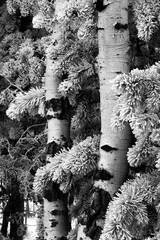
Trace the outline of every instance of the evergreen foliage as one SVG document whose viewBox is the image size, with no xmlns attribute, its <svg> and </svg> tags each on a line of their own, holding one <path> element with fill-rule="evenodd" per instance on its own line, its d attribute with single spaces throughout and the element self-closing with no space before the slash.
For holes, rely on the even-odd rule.
<svg viewBox="0 0 160 240">
<path fill-rule="evenodd" d="M 15 174 L 20 182 L 20 191 L 27 198 L 31 193 L 34 179 L 34 188 L 37 193 L 42 195 L 47 185 L 54 182 L 58 184 L 61 191 L 68 194 L 68 207 L 71 218 L 78 218 L 78 222 L 86 226 L 86 235 L 91 236 L 97 227 L 97 217 L 104 218 L 104 209 L 97 207 L 97 201 L 93 202 L 100 187 L 106 192 L 105 184 L 94 186 L 94 181 L 99 155 L 99 141 L 100 123 L 98 73 L 96 63 L 96 57 L 98 53 L 97 34 L 97 18 L 94 6 L 95 1 L 87 0 L 70 0 L 58 3 L 47 0 L 30 1 L 26 0 L 8 0 L 0 8 L 1 29 L 0 34 L 0 78 L 4 85 L 1 90 L 0 103 L 7 111 L 7 115 L 14 121 L 0 122 L 0 160 L 0 174 L 8 189 L 12 186 L 11 180 Z M 160 100 L 160 61 L 151 66 L 147 66 L 143 69 L 134 69 L 128 74 L 119 74 L 112 84 L 118 99 L 113 115 L 112 127 L 121 128 L 128 121 L 135 138 L 135 143 L 129 150 L 127 154 L 129 164 L 134 173 L 131 179 L 124 183 L 109 205 L 105 217 L 105 221 L 100 240 L 131 240 L 135 239 L 156 240 L 160 238 L 158 233 L 160 212 L 159 207 L 159 188 L 160 154 L 159 150 L 160 140 L 159 120 Z M 71 134 L 74 144 L 71 149 L 63 149 L 53 157 L 49 156 L 47 160 L 51 162 L 43 166 L 46 153 L 45 149 L 46 137 L 44 129 L 35 128 L 39 124 L 44 124 L 44 119 L 38 119 L 37 115 L 45 116 L 45 90 L 43 86 L 45 67 L 45 58 L 48 54 L 55 63 L 57 74 L 63 80 L 59 86 L 59 91 L 62 97 L 68 98 L 72 108 Z M 134 13 L 139 39 L 148 43 L 140 46 L 142 58 L 153 56 L 153 64 L 159 55 L 159 43 L 153 38 L 159 30 L 159 21 L 160 3 L 156 0 L 136 0 L 133 4 Z M 20 31 L 20 16 L 22 20 L 28 16 L 34 27 L 41 30 L 37 37 L 31 25 L 24 31 Z M 68 235 L 68 239 L 77 239 L 78 224 Z M 58 31 L 61 33 L 60 44 L 55 48 L 55 36 Z M 143 167 L 144 174 L 135 174 L 136 170 Z M 29 121 L 34 121 L 32 133 L 29 125 Z M 35 178 L 31 174 L 37 170 Z M 101 205 L 105 205 L 104 198 Z M 55 4 L 59 4 L 55 10 Z M 152 49 L 153 54 L 149 54 Z M 93 239 L 97 238 L 92 235 Z"/>
<path fill-rule="evenodd" d="M 75 1 L 64 1 L 63 6 L 59 5 L 59 13 L 58 11 L 54 14 L 52 19 L 48 17 L 52 21 L 58 21 L 58 32 L 61 28 L 61 43 L 59 47 L 55 47 L 55 39 L 54 35 L 57 30 L 55 26 L 50 43 L 48 47 L 47 52 L 51 57 L 54 60 L 58 63 L 56 67 L 57 69 L 57 73 L 61 76 L 65 78 L 60 85 L 59 90 L 62 96 L 69 98 L 71 105 L 75 105 L 76 103 L 75 97 L 80 91 L 85 90 L 86 82 L 89 81 L 91 85 L 95 84 L 96 77 L 95 62 L 95 58 L 98 52 L 97 46 L 96 29 L 93 4 L 89 0 L 88 2 L 84 1 L 79 2 Z M 46 28 L 48 30 L 49 26 L 48 24 Z M 52 28 L 54 25 L 52 22 Z"/>
<path fill-rule="evenodd" d="M 33 14 L 36 9 L 37 3 L 36 5 L 37 1 L 33 0 L 32 1 L 26 0 L 7 0 L 6 5 L 7 5 L 7 9 L 10 15 L 11 13 L 11 15 L 15 14 L 19 9 L 21 16 L 25 17 L 29 15 L 29 14 Z"/>
<path fill-rule="evenodd" d="M 123 127 L 124 122 L 129 122 L 134 134 L 136 139 L 136 143 L 133 147 L 129 149 L 128 156 L 128 160 L 130 165 L 134 167 L 140 166 L 144 163 L 149 166 L 155 166 L 156 160 L 156 156 L 158 152 L 158 146 L 159 116 L 159 81 L 160 77 L 159 72 L 159 63 L 158 63 L 144 70 L 135 69 L 131 71 L 128 75 L 126 74 L 119 75 L 114 81 L 114 87 L 115 93 L 119 96 L 119 100 L 115 109 L 113 119 L 113 126 L 118 127 Z"/>
<path fill-rule="evenodd" d="M 60 185 L 60 189 L 64 192 L 68 192 L 70 190 L 74 183 L 81 179 L 82 179 L 88 174 L 95 171 L 97 167 L 97 162 L 99 157 L 98 153 L 99 143 L 99 136 L 94 136 L 93 138 L 91 137 L 86 138 L 85 140 L 74 146 L 69 150 L 64 149 L 59 153 L 54 156 L 54 158 L 49 158 L 50 163 L 49 163 L 45 166 L 38 169 L 35 177 L 34 184 L 34 188 L 37 193 L 41 193 L 43 196 L 43 192 L 45 188 L 50 181 L 56 182 Z"/>
<path fill-rule="evenodd" d="M 5 181 L 5 187 L 10 190 L 12 183 L 12 178 L 16 178 L 17 180 L 21 182 L 19 191 L 25 195 L 26 198 L 32 191 L 33 179 L 32 172 L 36 171 L 37 168 L 42 165 L 45 159 L 45 150 L 44 145 L 45 141 L 45 137 L 44 132 L 36 135 L 30 135 L 29 129 L 25 131 L 23 130 L 22 125 L 18 122 L 10 120 L 4 124 L 0 122 L 1 135 L 2 133 L 0 140 L 1 144 L 0 151 L 0 160 L 1 178 L 4 183 Z M 12 127 L 10 126 L 12 122 Z"/>
<path fill-rule="evenodd" d="M 138 33 L 138 37 L 143 40 L 147 42 L 152 38 L 155 33 L 159 28 L 160 21 L 159 17 L 160 11 L 160 4 L 158 0 L 136 0 L 134 6 L 135 17 Z"/>
<path fill-rule="evenodd" d="M 44 110 L 45 104 L 45 92 L 44 88 L 40 88 L 36 87 L 37 88 L 32 88 L 27 92 L 21 93 L 23 92 L 18 93 L 14 99 L 11 103 L 9 107 L 6 112 L 6 113 L 10 119 L 20 119 L 20 115 L 21 115 L 25 112 L 27 112 L 34 116 L 34 115 L 39 114 L 43 116 L 44 116 L 45 108 Z"/>
<path fill-rule="evenodd" d="M 0 29 L 0 40 L 2 40 L 2 39 L 6 34 L 10 34 L 15 31 L 16 31 L 16 30 L 18 26 L 16 24 L 16 17 L 9 14 L 5 5 L 1 5 L 3 6 L 0 6 L 0 18 L 1 22 Z"/>
<path fill-rule="evenodd" d="M 1 44 L 1 48 L 3 49 L 7 47 L 9 50 L 10 57 L 8 61 L 3 62 L 2 65 L 1 76 L 5 77 L 9 81 L 13 84 L 22 89 L 26 89 L 37 84 L 39 84 L 43 76 L 45 68 L 44 62 L 38 57 L 36 55 L 36 44 L 30 39 L 28 39 L 24 40 L 24 37 L 22 33 L 16 32 L 16 33 L 8 35 L 4 38 Z M 2 57 L 3 57 L 4 57 L 6 53 L 4 52 Z M 3 61 L 5 60 L 2 58 L 2 62 Z M 8 50 L 7 53 L 8 55 Z"/>
<path fill-rule="evenodd" d="M 144 70 L 134 69 L 128 74 L 124 74 L 117 76 L 113 83 L 113 87 L 118 98 L 117 104 L 113 116 L 113 127 L 122 127 L 128 121 L 130 125 L 136 140 L 135 144 L 129 150 L 127 154 L 129 164 L 132 167 L 145 166 L 144 171 L 153 171 L 148 174 L 138 176 L 133 180 L 126 182 L 121 188 L 119 194 L 118 192 L 109 205 L 106 215 L 106 222 L 100 239 L 126 239 L 144 239 L 149 233 L 147 230 L 151 223 L 154 235 L 153 239 L 157 239 L 157 234 L 155 225 L 158 217 L 154 217 L 154 224 L 150 218 L 150 211 L 148 206 L 153 206 L 157 215 L 159 215 L 159 211 L 157 207 L 158 195 L 157 189 L 158 183 L 155 179 L 159 179 L 159 174 L 157 170 L 153 172 L 156 167 L 159 169 L 159 123 L 159 81 L 160 77 L 159 72 L 159 62 Z"/>
<path fill-rule="evenodd" d="M 134 180 L 130 180 L 123 184 L 119 191 L 110 203 L 107 210 L 105 218 L 105 223 L 103 231 L 100 239 L 106 240 L 111 239 L 125 239 L 130 240 L 134 238 L 137 239 L 144 239 L 145 235 L 147 234 L 147 230 L 149 221 L 149 215 L 147 210 L 147 206 L 153 204 L 156 198 L 156 188 L 157 182 L 153 182 L 152 176 L 144 175 L 139 175 Z M 157 176 L 158 180 L 160 178 Z"/>
<path fill-rule="evenodd" d="M 42 95 L 41 99 L 37 98 L 33 103 L 33 97 L 36 97 L 36 91 L 41 95 L 42 80 L 45 71 L 44 50 L 41 39 L 36 39 L 44 35 L 32 30 L 30 15 L 27 20 L 27 14 L 33 14 L 35 8 L 31 9 L 31 1 L 28 1 L 28 5 L 26 5 L 26 1 L 1 1 L 0 6 L 0 61 L 0 80 L 1 84 L 0 89 L 0 111 L 1 115 L 0 126 L 0 141 L 1 145 L 0 150 L 0 173 L 1 183 L 5 187 L 6 193 L 6 203 L 13 205 L 10 201 L 10 196 L 14 195 L 14 189 L 16 188 L 17 194 L 22 194 L 24 198 L 34 198 L 33 189 L 33 183 L 34 175 L 38 167 L 42 166 L 44 163 L 46 154 L 45 149 L 46 135 L 44 131 L 44 119 L 40 116 L 37 118 L 36 114 L 42 110 L 44 101 Z M 13 109 L 14 120 L 9 120 L 4 112 L 8 109 L 10 104 L 15 107 L 14 103 L 15 99 L 18 101 L 15 113 Z M 14 235 L 19 239 L 24 232 L 20 225 Z M 21 216 L 17 213 L 10 215 L 10 216 L 13 221 L 15 216 Z M 23 105 L 28 103 L 34 108 L 30 111 L 29 105 Z M 32 89 L 28 92 L 31 96 L 27 99 L 27 90 Z M 27 6 L 19 8 L 21 3 Z M 9 208 L 8 216 L 13 209 Z M 27 115 L 29 112 L 32 116 Z M 41 104 L 37 104 L 39 100 Z M 22 105 L 26 108 L 22 109 Z M 2 192 L 2 198 L 4 193 Z M 18 111 L 18 106 L 20 107 Z"/>
</svg>

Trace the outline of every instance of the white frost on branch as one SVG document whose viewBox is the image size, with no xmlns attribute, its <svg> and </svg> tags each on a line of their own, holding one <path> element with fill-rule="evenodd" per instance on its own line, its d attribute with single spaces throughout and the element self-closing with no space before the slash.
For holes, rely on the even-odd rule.
<svg viewBox="0 0 160 240">
<path fill-rule="evenodd" d="M 20 116 L 25 112 L 27 112 L 32 115 L 39 114 L 43 116 L 44 116 L 45 112 L 44 106 L 45 98 L 45 89 L 36 87 L 31 89 L 27 92 L 25 93 L 21 93 L 23 92 L 18 93 L 13 101 L 10 105 L 6 112 L 9 118 L 14 119 L 20 120 Z"/>
</svg>

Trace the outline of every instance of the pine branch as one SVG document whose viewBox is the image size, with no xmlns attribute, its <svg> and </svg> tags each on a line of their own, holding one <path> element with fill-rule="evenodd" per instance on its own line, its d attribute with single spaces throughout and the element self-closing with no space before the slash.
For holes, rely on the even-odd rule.
<svg viewBox="0 0 160 240">
<path fill-rule="evenodd" d="M 24 93 L 24 91 L 18 86 L 12 83 L 9 79 L 5 77 L 5 79 L 9 82 L 10 86 L 8 87 L 12 86 L 16 88 L 22 93 Z"/>
<path fill-rule="evenodd" d="M 156 64 L 144 70 L 134 69 L 128 74 L 123 74 L 116 77 L 113 83 L 113 88 L 118 98 L 117 104 L 114 110 L 112 123 L 113 127 L 123 127 L 125 122 L 129 122 L 131 128 L 136 139 L 136 145 L 129 149 L 128 154 L 128 160 L 130 165 L 134 167 L 139 166 L 143 163 L 151 167 L 154 167 L 156 162 L 156 157 L 159 145 L 160 139 L 158 132 L 160 127 L 159 123 L 160 113 L 159 115 L 160 107 L 159 103 L 160 81 L 160 64 L 156 62 Z"/>
<path fill-rule="evenodd" d="M 20 10 L 21 15 L 24 17 L 28 16 L 31 13 L 36 9 L 37 5 L 36 2 L 38 1 L 30 1 L 24 0 L 20 1 L 14 0 L 7 0 L 6 5 L 7 3 L 7 9 L 9 13 L 10 14 L 12 15 L 16 13 L 17 10 Z"/>
<path fill-rule="evenodd" d="M 20 115 L 27 111 L 31 114 L 35 112 L 32 111 L 36 110 L 36 113 L 40 113 L 43 117 L 44 113 L 44 106 L 45 96 L 45 92 L 44 88 L 40 88 L 36 87 L 29 90 L 28 92 L 22 93 L 21 92 L 17 94 L 17 95 L 11 104 L 6 112 L 8 116 L 12 119 L 19 119 Z M 38 110 L 35 109 L 39 108 L 38 109 Z"/>
<path fill-rule="evenodd" d="M 51 163 L 49 163 L 45 166 L 37 171 L 35 178 L 35 182 L 34 186 L 36 191 L 42 193 L 44 188 L 49 181 L 58 182 L 56 183 L 60 184 L 60 188 L 63 192 L 67 192 L 71 188 L 72 184 L 81 179 L 85 176 L 93 171 L 97 168 L 97 164 L 99 156 L 98 152 L 99 150 L 99 136 L 94 136 L 93 138 L 91 137 L 86 138 L 85 140 L 74 146 L 70 149 L 66 150 L 67 149 L 63 149 L 60 153 L 56 154 L 53 158 L 49 158 Z"/>
<path fill-rule="evenodd" d="M 84 60 L 77 66 L 72 66 L 72 68 L 70 68 L 68 79 L 62 82 L 59 86 L 59 91 L 62 95 L 66 97 L 67 95 L 68 97 L 72 94 L 76 94 L 75 95 L 82 89 L 83 82 L 84 83 L 88 77 L 90 77 L 95 74 L 93 69 L 93 65 L 91 64 L 90 64 Z"/>
<path fill-rule="evenodd" d="M 143 40 L 147 42 L 151 39 L 153 35 L 158 29 L 160 24 L 159 19 L 160 8 L 160 4 L 158 0 L 137 0 L 139 1 L 135 1 L 134 7 L 134 11 L 138 33 L 138 37 Z"/>
<path fill-rule="evenodd" d="M 134 238 L 142 239 L 145 235 L 145 231 L 147 227 L 149 221 L 147 211 L 147 204 L 151 204 L 155 198 L 155 194 L 154 189 L 151 184 L 147 175 L 137 177 L 135 180 L 130 180 L 123 184 L 120 190 L 110 203 L 105 217 L 105 223 L 104 228 L 101 235 L 100 240 L 108 240 L 112 239 L 114 240 L 121 239 L 125 239 L 130 240 Z"/>
</svg>

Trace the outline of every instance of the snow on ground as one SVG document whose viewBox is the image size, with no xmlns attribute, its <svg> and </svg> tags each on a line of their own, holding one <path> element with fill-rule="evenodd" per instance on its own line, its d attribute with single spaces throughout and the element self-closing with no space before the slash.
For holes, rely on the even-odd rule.
<svg viewBox="0 0 160 240">
<path fill-rule="evenodd" d="M 36 240 L 37 233 L 36 231 L 37 225 L 36 227 L 37 222 L 36 224 L 37 218 L 35 217 L 31 217 L 27 219 L 27 232 L 25 236 L 24 235 L 24 240 Z"/>
</svg>

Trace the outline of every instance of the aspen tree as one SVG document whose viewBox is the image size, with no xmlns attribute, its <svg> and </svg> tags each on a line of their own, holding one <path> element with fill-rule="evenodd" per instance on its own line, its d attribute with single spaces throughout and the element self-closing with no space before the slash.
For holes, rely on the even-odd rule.
<svg viewBox="0 0 160 240">
<path fill-rule="evenodd" d="M 101 131 L 100 154 L 99 168 L 103 168 L 109 173 L 111 177 L 107 184 L 108 191 L 112 197 L 115 192 L 116 192 L 125 179 L 127 174 L 128 165 L 126 157 L 127 150 L 130 145 L 131 139 L 130 130 L 127 125 L 121 130 L 111 128 L 112 115 L 117 99 L 112 89 L 112 81 L 118 74 L 125 73 L 129 72 L 130 68 L 129 45 L 128 13 L 128 0 L 123 0 L 119 1 L 113 0 L 109 1 L 105 0 L 103 10 L 98 13 L 98 36 L 99 54 L 97 58 L 99 67 L 100 91 L 101 119 Z"/>
<path fill-rule="evenodd" d="M 47 163 L 53 161 L 53 156 L 61 150 L 64 146 L 70 138 L 70 126 L 68 112 L 68 102 L 62 97 L 58 91 L 58 88 L 62 78 L 56 71 L 57 64 L 56 60 L 57 59 L 53 60 L 48 52 L 46 60 L 46 66 L 45 83 L 47 116 L 48 132 L 48 146 Z M 66 197 L 59 189 L 58 184 L 51 182 L 47 187 L 44 193 L 44 239 L 49 240 L 58 239 L 59 237 L 66 236 L 68 232 L 68 228 L 67 207 Z M 61 31 L 58 25 L 56 26 L 53 35 L 57 44 L 55 44 L 55 48 L 59 47 L 61 43 Z"/>
</svg>

